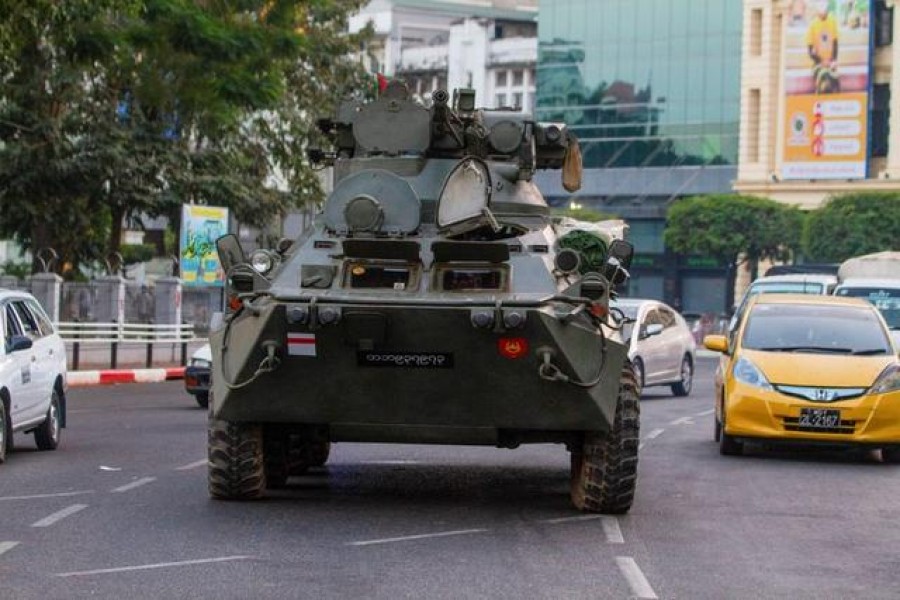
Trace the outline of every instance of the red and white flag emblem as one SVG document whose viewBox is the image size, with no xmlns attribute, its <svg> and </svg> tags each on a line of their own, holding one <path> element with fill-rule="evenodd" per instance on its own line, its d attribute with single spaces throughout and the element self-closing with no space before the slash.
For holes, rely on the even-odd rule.
<svg viewBox="0 0 900 600">
<path fill-rule="evenodd" d="M 309 333 L 287 333 L 287 340 L 288 355 L 295 356 L 316 356 L 316 343 L 315 334 Z"/>
</svg>

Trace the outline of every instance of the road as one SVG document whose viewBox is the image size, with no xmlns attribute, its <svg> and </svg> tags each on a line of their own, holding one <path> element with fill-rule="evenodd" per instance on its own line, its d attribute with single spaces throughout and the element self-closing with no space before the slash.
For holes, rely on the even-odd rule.
<svg viewBox="0 0 900 600">
<path fill-rule="evenodd" d="M 703 599 L 782 598 L 897 598 L 900 593 L 900 528 L 896 520 L 900 470 L 867 455 L 757 449 L 744 457 L 721 457 L 712 439 L 712 359 L 701 359 L 692 396 L 674 399 L 665 388 L 648 389 L 642 401 L 642 444 L 637 495 L 632 512 L 619 518 L 575 513 L 568 500 L 568 457 L 562 446 L 536 445 L 515 450 L 397 445 L 335 444 L 329 464 L 255 504 L 211 501 L 206 493 L 205 415 L 182 390 L 179 382 L 70 390 L 69 426 L 57 452 L 36 452 L 31 436 L 16 434 L 17 449 L 0 468 L 0 597 L 7 599 L 139 598 L 438 598 L 662 598 Z"/>
</svg>

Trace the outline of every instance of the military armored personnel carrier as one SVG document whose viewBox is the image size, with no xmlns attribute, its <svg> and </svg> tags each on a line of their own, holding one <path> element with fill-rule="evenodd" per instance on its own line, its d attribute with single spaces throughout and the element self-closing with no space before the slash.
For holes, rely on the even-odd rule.
<svg viewBox="0 0 900 600">
<path fill-rule="evenodd" d="M 345 102 L 334 119 L 319 122 L 335 148 L 309 151 L 314 161 L 333 167 L 334 187 L 314 225 L 294 241 L 245 257 L 233 235 L 216 242 L 226 273 L 230 311 L 211 336 L 213 365 L 209 428 L 209 491 L 215 499 L 254 499 L 313 465 L 326 462 L 331 442 L 380 442 L 479 445 L 513 448 L 526 443 L 561 443 L 571 452 L 571 498 L 577 509 L 615 514 L 629 510 L 635 492 L 639 420 L 638 387 L 617 329 L 621 322 L 608 306 L 616 285 L 625 282 L 632 252 L 621 222 L 589 224 L 554 218 L 532 178 L 536 169 L 561 169 L 567 189 L 580 185 L 580 158 L 575 137 L 561 124 L 543 124 L 514 111 L 476 109 L 472 90 L 437 91 L 429 108 L 411 99 L 403 83 L 393 82 L 374 103 Z"/>
</svg>

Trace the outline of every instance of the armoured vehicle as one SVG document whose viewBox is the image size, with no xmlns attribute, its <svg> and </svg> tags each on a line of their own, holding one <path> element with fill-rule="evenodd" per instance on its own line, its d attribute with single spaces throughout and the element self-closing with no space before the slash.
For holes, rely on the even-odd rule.
<svg viewBox="0 0 900 600">
<path fill-rule="evenodd" d="M 209 490 L 214 499 L 252 499 L 285 484 L 287 478 L 326 461 L 332 441 L 483 445 L 512 448 L 524 443 L 562 443 L 571 453 L 571 498 L 577 509 L 621 514 L 631 507 L 636 481 L 639 418 L 638 387 L 618 331 L 622 321 L 608 309 L 615 286 L 626 281 L 632 253 L 621 221 L 588 224 L 554 217 L 532 179 L 535 169 L 561 169 L 566 187 L 580 186 L 580 156 L 575 138 L 563 124 L 542 124 L 511 110 L 476 109 L 473 90 L 435 91 L 430 107 L 411 99 L 404 84 L 394 81 L 374 103 L 344 102 L 335 118 L 318 122 L 335 148 L 308 152 L 317 163 L 333 167 L 334 187 L 315 223 L 291 243 L 245 256 L 233 235 L 216 241 L 226 276 L 229 311 L 211 336 L 213 362 L 209 430 Z"/>
</svg>

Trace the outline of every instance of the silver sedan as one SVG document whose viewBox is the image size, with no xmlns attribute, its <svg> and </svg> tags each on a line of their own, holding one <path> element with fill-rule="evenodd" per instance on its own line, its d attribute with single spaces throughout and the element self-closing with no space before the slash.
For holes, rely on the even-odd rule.
<svg viewBox="0 0 900 600">
<path fill-rule="evenodd" d="M 611 305 L 620 311 L 625 320 L 621 331 L 623 339 L 628 346 L 628 357 L 633 363 L 637 378 L 642 387 L 670 385 L 674 396 L 687 396 L 691 392 L 695 361 L 696 343 L 689 327 L 682 316 L 670 306 L 660 301 L 645 299 L 618 299 Z"/>
</svg>

